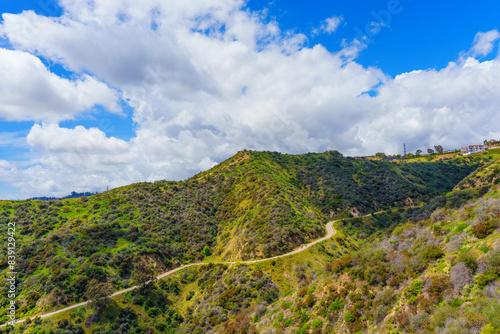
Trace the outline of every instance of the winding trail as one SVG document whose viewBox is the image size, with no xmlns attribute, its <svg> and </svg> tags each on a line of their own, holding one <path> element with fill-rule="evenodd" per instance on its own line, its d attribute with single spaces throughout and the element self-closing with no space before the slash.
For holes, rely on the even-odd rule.
<svg viewBox="0 0 500 334">
<path fill-rule="evenodd" d="M 329 239 L 336 234 L 336 230 L 334 229 L 333 224 L 343 219 L 328 222 L 325 227 L 327 232 L 324 237 L 303 245 L 288 253 L 268 258 L 255 260 L 227 262 L 200 262 L 184 265 L 164 273 L 157 276 L 156 279 L 161 279 L 189 267 L 202 265 L 215 264 L 251 264 L 268 261 L 293 255 L 304 251 L 316 244 L 328 239 Z M 33 318 L 37 317 L 41 318 L 45 318 L 83 306 L 89 303 L 91 301 L 86 301 L 81 303 L 75 304 L 62 309 L 41 315 L 31 316 L 28 318 Z M 117 296 L 136 289 L 139 287 L 137 285 L 129 288 L 115 292 L 110 297 Z M 25 319 L 15 320 L 17 325 L 26 321 L 26 317 Z M 0 328 L 8 325 L 6 324 L 2 324 Z M 372 215 L 365 215 L 364 217 Z"/>
</svg>

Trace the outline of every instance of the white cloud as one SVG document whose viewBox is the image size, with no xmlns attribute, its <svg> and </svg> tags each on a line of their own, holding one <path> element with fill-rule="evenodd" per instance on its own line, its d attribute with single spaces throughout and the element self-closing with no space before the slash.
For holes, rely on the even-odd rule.
<svg viewBox="0 0 500 334">
<path fill-rule="evenodd" d="M 4 160 L 0 160 L 0 168 L 9 169 L 16 167 L 10 162 L 5 160 Z"/>
<path fill-rule="evenodd" d="M 12 148 L 26 148 L 28 147 L 26 143 L 26 133 L 23 131 L 18 131 L 16 132 L 4 132 L 0 133 L 0 147 L 4 146 Z"/>
<path fill-rule="evenodd" d="M 364 148 L 372 152 L 383 148 L 393 153 L 400 153 L 404 142 L 412 151 L 439 144 L 449 148 L 456 148 L 469 143 L 481 142 L 487 137 L 494 136 L 500 126 L 500 121 L 496 116 L 500 102 L 500 64 L 498 60 L 481 62 L 469 57 L 463 64 L 451 63 L 445 68 L 439 71 L 433 70 L 416 71 L 402 74 L 388 82 L 379 89 L 379 96 L 370 100 L 370 105 L 376 108 L 377 112 L 370 116 L 366 116 L 359 126 L 358 137 L 363 143 Z"/>
<path fill-rule="evenodd" d="M 36 64 L 35 53 L 60 64 L 73 71 L 92 74 L 73 83 L 51 73 L 40 63 L 36 66 L 42 78 L 50 77 L 57 84 L 51 99 L 43 98 L 41 108 L 23 117 L 48 121 L 32 128 L 27 138 L 34 157 L 30 168 L 0 169 L 0 180 L 18 187 L 22 196 L 64 194 L 73 191 L 100 190 L 139 181 L 186 178 L 225 159 L 241 149 L 272 150 L 293 153 L 336 149 L 351 155 L 371 154 L 375 152 L 399 153 L 405 141 L 410 151 L 440 144 L 446 147 L 454 147 L 495 134 L 500 125 L 495 119 L 499 102 L 500 59 L 481 62 L 471 58 L 438 71 L 427 70 L 404 73 L 392 79 L 376 68 L 366 68 L 353 61 L 366 45 L 361 41 L 346 42 L 341 50 L 333 54 L 320 45 L 305 47 L 305 36 L 280 31 L 276 23 L 263 23 L 260 17 L 242 8 L 243 1 L 214 0 L 174 1 L 110 1 L 62 0 L 66 15 L 60 18 L 45 18 L 30 12 L 14 15 L 4 15 L 3 33 L 19 51 L 14 51 Z M 98 129 L 78 127 L 67 129 L 56 124 L 59 118 L 69 118 L 97 103 L 114 103 L 115 95 L 103 82 L 111 84 L 132 105 L 136 136 L 127 142 L 106 135 Z M 101 86 L 84 94 L 84 88 L 78 88 L 89 81 Z M 21 100 L 13 105 L 28 111 Z M 372 98 L 368 93 L 375 88 L 378 95 Z M 22 27 L 38 27 L 29 33 Z M 22 67 L 14 73 L 24 73 Z"/>
<path fill-rule="evenodd" d="M 119 111 L 116 104 L 117 94 L 103 83 L 87 75 L 83 75 L 81 79 L 74 81 L 62 78 L 48 71 L 39 58 L 25 52 L 12 50 L 0 49 L 0 117 L 10 121 L 39 120 L 49 120 L 56 121 L 73 118 L 77 114 L 87 111 L 95 105 L 102 105 L 113 111 Z"/>
<path fill-rule="evenodd" d="M 27 142 L 30 147 L 39 151 L 44 151 L 52 153 L 76 153 L 80 154 L 84 153 L 99 154 L 115 154 L 129 151 L 129 145 L 125 141 L 117 139 L 113 137 L 109 138 L 100 130 L 96 128 L 85 129 L 83 126 L 78 126 L 73 129 L 60 128 L 57 124 L 45 124 L 41 125 L 35 124 L 31 130 L 27 137 Z"/>
<path fill-rule="evenodd" d="M 474 39 L 473 45 L 470 52 L 475 56 L 485 56 L 489 54 L 493 50 L 495 42 L 500 39 L 500 33 L 496 30 L 492 30 L 484 33 L 482 32 L 477 33 Z"/>
<path fill-rule="evenodd" d="M 137 181 L 142 181 L 146 178 L 137 169 L 135 165 L 140 158 L 130 147 L 129 143 L 112 137 L 108 138 L 103 132 L 95 128 L 86 129 L 80 125 L 73 129 L 63 128 L 56 124 L 35 124 L 30 131 L 26 139 L 34 154 L 42 156 L 27 168 L 20 168 L 13 163 L 9 165 L 0 164 L 0 182 L 7 182 L 21 190 L 14 196 L 17 198 L 51 195 L 56 196 L 63 196 L 68 194 L 72 189 L 76 191 L 103 191 L 108 185 L 114 187 Z"/>
<path fill-rule="evenodd" d="M 131 151 L 129 143 L 113 137 L 108 138 L 102 131 L 96 128 L 87 129 L 82 126 L 77 126 L 73 129 L 63 128 L 56 124 L 35 124 L 30 131 L 27 137 L 27 142 L 33 151 L 41 153 L 42 157 L 40 161 L 42 166 L 49 172 L 57 171 L 67 173 L 75 173 L 81 176 L 86 174 L 103 175 L 111 176 L 115 174 L 119 175 L 130 168 L 136 159 L 141 158 Z"/>
<path fill-rule="evenodd" d="M 321 27 L 322 30 L 330 34 L 335 32 L 343 21 L 344 20 L 343 17 L 340 17 L 334 16 L 326 19 Z"/>
</svg>

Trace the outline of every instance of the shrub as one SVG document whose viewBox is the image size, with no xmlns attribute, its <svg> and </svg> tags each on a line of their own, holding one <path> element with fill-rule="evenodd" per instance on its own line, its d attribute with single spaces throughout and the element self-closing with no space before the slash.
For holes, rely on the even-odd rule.
<svg viewBox="0 0 500 334">
<path fill-rule="evenodd" d="M 306 286 L 304 286 L 300 288 L 297 294 L 297 296 L 301 298 L 305 296 L 308 290 L 308 287 Z"/>
<path fill-rule="evenodd" d="M 340 258 L 333 263 L 332 271 L 338 273 L 351 266 L 352 266 L 353 259 L 352 255 L 348 254 L 346 255 L 345 255 Z"/>
<path fill-rule="evenodd" d="M 332 311 L 334 311 L 342 309 L 344 306 L 344 304 L 341 298 L 339 297 L 337 297 L 330 305 L 329 309 Z"/>
<path fill-rule="evenodd" d="M 136 295 L 132 298 L 132 302 L 137 305 L 143 305 L 145 301 L 145 297 L 142 295 Z"/>
<path fill-rule="evenodd" d="M 211 255 L 211 253 L 210 248 L 206 245 L 201 252 L 201 256 L 202 255 L 205 257 L 207 257 Z"/>
<path fill-rule="evenodd" d="M 464 286 L 468 284 L 472 284 L 474 281 L 474 279 L 470 272 L 470 270 L 466 265 L 464 262 L 459 262 L 452 267 L 450 273 L 451 280 L 453 284 L 455 290 L 461 290 Z"/>
<path fill-rule="evenodd" d="M 308 308 L 309 308 L 313 307 L 316 302 L 316 297 L 314 295 L 310 294 L 306 297 L 305 304 Z"/>
<path fill-rule="evenodd" d="M 160 309 L 156 307 L 151 307 L 153 308 L 149 308 L 146 312 L 148 316 L 152 318 L 156 318 L 161 312 L 161 310 Z"/>
<path fill-rule="evenodd" d="M 456 308 L 461 306 L 464 302 L 463 300 L 459 298 L 455 298 L 450 304 L 450 306 Z"/>
<path fill-rule="evenodd" d="M 415 227 L 415 225 L 410 223 L 408 223 L 397 227 L 393 230 L 392 234 L 397 237 L 401 236 L 405 230 L 408 230 Z"/>
<path fill-rule="evenodd" d="M 426 260 L 436 260 L 444 256 L 444 252 L 441 249 L 441 248 L 433 244 L 431 244 L 426 247 L 423 252 L 423 255 Z"/>
<path fill-rule="evenodd" d="M 428 289 L 430 296 L 439 302 L 441 302 L 444 293 L 450 289 L 450 278 L 446 276 L 436 276 L 432 278 L 432 279 Z"/>
<path fill-rule="evenodd" d="M 475 273 L 475 272 L 477 269 L 478 265 L 474 257 L 471 253 L 467 252 L 461 252 L 458 256 L 456 260 L 456 262 L 463 262 L 471 271 L 471 273 Z"/>
<path fill-rule="evenodd" d="M 494 225 L 489 221 L 486 221 L 479 224 L 478 224 L 472 228 L 471 233 L 478 238 L 481 239 L 485 238 L 492 233 L 494 229 Z"/>
<path fill-rule="evenodd" d="M 490 272 L 487 272 L 477 277 L 476 282 L 481 289 L 485 287 L 490 282 L 496 278 L 496 277 L 497 276 Z"/>
<path fill-rule="evenodd" d="M 422 291 L 423 285 L 422 281 L 421 281 L 417 279 L 413 281 L 412 281 L 408 287 L 404 290 L 404 295 L 406 298 L 415 297 L 419 295 Z"/>
<path fill-rule="evenodd" d="M 409 318 L 410 326 L 409 326 L 412 331 L 416 333 L 424 332 L 424 329 L 429 325 L 430 321 L 428 314 L 424 312 L 420 312 L 418 313 L 410 316 Z"/>
<path fill-rule="evenodd" d="M 312 327 L 317 329 L 321 329 L 323 325 L 323 322 L 319 319 L 315 319 L 312 323 Z"/>
<path fill-rule="evenodd" d="M 463 232 L 468 226 L 468 224 L 464 222 L 456 226 L 455 231 L 454 229 L 454 233 L 458 234 L 459 233 Z"/>
<path fill-rule="evenodd" d="M 487 324 L 487 325 L 483 327 L 480 333 L 481 334 L 494 334 L 498 333 L 498 330 L 491 324 Z"/>
<path fill-rule="evenodd" d="M 489 254 L 488 257 L 488 263 L 490 266 L 492 271 L 498 275 L 499 273 L 500 275 L 500 249 L 497 249 Z"/>
<path fill-rule="evenodd" d="M 344 320 L 349 323 L 351 323 L 355 321 L 356 319 L 355 315 L 348 311 L 344 314 Z"/>
</svg>

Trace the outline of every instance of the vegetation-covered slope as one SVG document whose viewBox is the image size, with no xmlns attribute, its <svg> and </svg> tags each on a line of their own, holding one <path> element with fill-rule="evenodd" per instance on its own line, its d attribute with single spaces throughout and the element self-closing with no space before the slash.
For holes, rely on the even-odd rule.
<svg viewBox="0 0 500 334">
<path fill-rule="evenodd" d="M 368 217 L 345 220 L 337 224 L 338 234 L 329 242 L 325 242 L 309 252 L 267 263 L 233 268 L 217 268 L 219 279 L 204 280 L 206 268 L 199 272 L 188 270 L 178 275 L 180 293 L 170 296 L 185 317 L 177 331 L 202 333 L 212 331 L 218 333 L 480 333 L 500 333 L 500 189 L 499 185 L 490 185 L 488 192 L 477 192 L 460 204 L 455 199 L 461 196 L 459 190 L 437 198 L 427 207 L 410 209 Z M 268 289 L 246 287 L 255 275 L 270 278 L 266 286 L 274 292 L 277 285 L 281 294 L 264 300 L 259 293 L 267 293 Z"/>
<path fill-rule="evenodd" d="M 486 164 L 467 177 L 462 180 L 455 188 L 455 190 L 488 187 L 494 184 L 500 183 L 500 160 L 498 159 L 486 163 Z M 488 154 L 490 152 L 483 152 L 482 155 Z M 496 152 L 500 151 L 499 149 L 495 149 Z"/>
<path fill-rule="evenodd" d="M 382 161 L 373 161 L 361 158 L 346 158 L 337 152 L 327 152 L 322 154 L 308 154 L 296 156 L 274 154 L 275 158 L 285 169 L 292 170 L 295 175 L 296 184 L 305 190 L 307 196 L 312 198 L 312 202 L 324 212 L 335 215 L 346 210 L 362 213 L 415 203 L 425 201 L 441 193 L 449 191 L 469 173 L 473 171 L 479 166 L 479 162 L 465 162 L 460 159 L 445 162 L 413 163 L 399 164 Z"/>
<path fill-rule="evenodd" d="M 469 164 L 458 161 L 398 165 L 390 163 L 343 157 L 337 152 L 296 156 L 264 152 L 250 152 L 244 151 L 208 171 L 182 182 L 162 182 L 136 184 L 86 198 L 44 201 L 0 201 L 1 228 L 5 229 L 8 222 L 16 222 L 18 247 L 17 257 L 19 274 L 18 317 L 65 306 L 85 299 L 85 294 L 92 282 L 110 283 L 115 290 L 134 284 L 133 274 L 150 265 L 157 274 L 184 263 L 199 261 L 213 253 L 212 259 L 244 259 L 266 257 L 286 252 L 309 240 L 317 238 L 324 234 L 324 225 L 329 217 L 340 217 L 424 202 L 435 195 L 452 189 L 454 185 L 476 168 L 477 164 Z M 4 254 L 0 260 L 3 278 L 7 270 L 7 262 Z M 5 307 L 8 301 L 4 293 L 0 299 L 1 306 Z"/>
<path fill-rule="evenodd" d="M 424 333 L 500 333 L 500 191 L 497 185 L 482 197 L 471 199 L 459 208 L 450 208 L 445 205 L 435 210 L 430 218 L 405 224 L 387 232 L 386 237 L 371 238 L 371 242 L 333 261 L 325 267 L 325 273 L 315 281 L 316 289 L 309 289 L 305 297 L 315 301 L 302 310 L 321 323 L 321 328 L 329 327 L 331 332 Z M 314 320 L 302 323 L 293 320 L 293 328 L 306 332 L 314 327 Z M 300 319 L 300 312 L 297 307 L 284 312 L 285 318 Z M 295 295 L 297 305 L 302 299 Z M 360 224 L 353 220 L 350 224 Z"/>
</svg>

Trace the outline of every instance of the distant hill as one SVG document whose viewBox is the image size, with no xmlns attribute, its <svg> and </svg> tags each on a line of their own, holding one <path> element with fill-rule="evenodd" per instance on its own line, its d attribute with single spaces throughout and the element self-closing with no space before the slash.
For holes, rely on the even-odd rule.
<svg viewBox="0 0 500 334">
<path fill-rule="evenodd" d="M 34 200 L 42 200 L 46 201 L 50 200 L 63 199 L 75 198 L 86 197 L 92 196 L 98 194 L 98 192 L 86 192 L 78 193 L 73 191 L 70 195 L 63 197 L 57 198 L 59 197 L 48 197 L 44 196 L 42 197 L 33 197 L 29 199 Z"/>
</svg>

